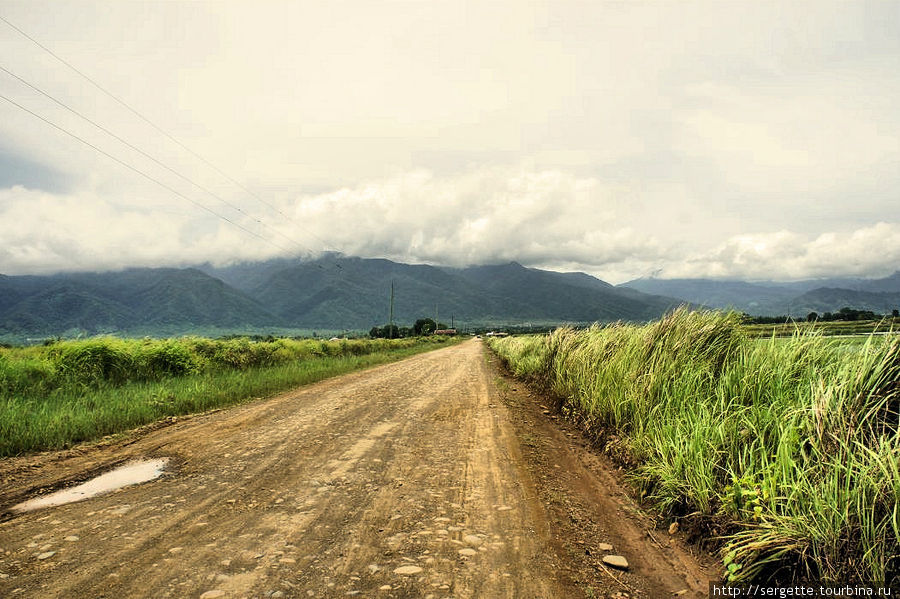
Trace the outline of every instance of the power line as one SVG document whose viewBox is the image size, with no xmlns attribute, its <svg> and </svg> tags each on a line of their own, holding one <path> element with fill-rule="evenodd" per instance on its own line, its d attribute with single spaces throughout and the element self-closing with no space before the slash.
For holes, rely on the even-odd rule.
<svg viewBox="0 0 900 599">
<path fill-rule="evenodd" d="M 49 99 L 61 107 L 82 119 L 146 158 L 197 188 L 203 191 L 222 203 L 256 222 L 263 227 L 282 237 L 302 250 L 314 253 L 312 249 L 300 243 L 268 225 L 261 220 L 249 214 L 241 208 L 228 201 L 206 187 L 192 180 L 121 137 L 33 84 L 0 65 L 0 70 L 6 73 L 28 87 Z"/>
<path fill-rule="evenodd" d="M 125 162 L 86 140 L 56 124 L 46 118 L 9 98 L 1 93 L 0 98 L 35 117 L 49 125 L 84 144 L 114 161 L 183 199 L 188 201 L 206 211 L 240 229 L 285 252 L 290 253 L 290 250 L 266 238 L 251 230 L 189 197 L 141 170 Z"/>
<path fill-rule="evenodd" d="M 0 14 L 0 19 L 13 29 L 79 75 L 104 94 L 119 104 L 144 122 L 199 160 L 210 168 L 254 198 L 277 212 L 283 217 L 324 244 L 325 248 L 334 251 L 340 251 L 317 235 L 297 223 L 277 207 L 265 200 L 211 162 L 193 150 L 121 99 L 105 88 L 86 74 L 5 18 Z"/>
</svg>

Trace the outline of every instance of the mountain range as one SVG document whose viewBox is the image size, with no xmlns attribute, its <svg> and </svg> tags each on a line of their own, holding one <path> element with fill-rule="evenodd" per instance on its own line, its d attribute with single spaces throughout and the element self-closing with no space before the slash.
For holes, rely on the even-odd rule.
<svg viewBox="0 0 900 599">
<path fill-rule="evenodd" d="M 890 314 L 892 310 L 900 308 L 900 270 L 889 276 L 876 279 L 854 278 L 835 278 L 780 282 L 771 281 L 749 282 L 739 280 L 642 278 L 623 283 L 620 287 L 632 289 L 646 293 L 676 297 L 691 303 L 720 309 L 734 309 L 754 315 L 783 315 L 804 316 L 813 311 L 820 313 L 837 311 L 844 307 L 884 314 Z"/>
<path fill-rule="evenodd" d="M 420 318 L 437 316 L 440 321 L 474 325 L 649 320 L 683 302 L 612 285 L 583 273 L 562 273 L 525 267 L 517 263 L 459 268 L 404 264 L 385 260 L 326 255 L 316 260 L 278 260 L 221 267 L 202 265 L 191 268 L 137 268 L 105 273 L 70 273 L 41 276 L 0 276 L 0 336 L 45 336 L 108 333 L 135 334 L 183 334 L 205 330 L 258 332 L 288 329 L 363 330 L 388 322 L 391 285 L 394 289 L 394 322 L 408 325 Z"/>
<path fill-rule="evenodd" d="M 404 264 L 382 259 L 349 258 L 331 255 L 313 261 L 264 263 L 259 269 L 241 265 L 223 268 L 205 268 L 206 272 L 268 306 L 285 322 L 306 328 L 338 325 L 347 328 L 368 328 L 376 324 L 384 324 L 388 317 L 390 290 L 393 281 L 395 322 L 410 323 L 419 318 L 439 316 L 437 320 L 473 323 L 570 322 L 653 319 L 682 301 L 616 287 L 583 273 L 562 273 L 525 267 L 517 263 L 459 268 Z"/>
<path fill-rule="evenodd" d="M 119 272 L 62 274 L 47 276 L 0 276 L 0 334 L 59 335 L 69 333 L 91 333 L 146 330 L 176 330 L 180 328 L 262 326 L 275 324 L 278 320 L 257 301 L 197 269 L 156 268 L 152 269 L 131 269 Z"/>
<path fill-rule="evenodd" d="M 328 254 L 314 260 L 281 259 L 219 267 L 206 264 L 188 268 L 137 268 L 105 273 L 70 273 L 41 276 L 0 276 L 0 338 L 108 333 L 173 335 L 203 332 L 277 332 L 293 330 L 364 330 L 387 323 L 392 284 L 394 292 L 394 322 L 402 326 L 424 317 L 473 326 L 607 322 L 616 320 L 643 321 L 654 319 L 679 304 L 735 309 L 756 315 L 823 313 L 849 307 L 887 313 L 900 306 L 900 271 L 882 279 L 836 278 L 792 282 L 641 278 L 616 286 L 584 273 L 564 273 L 525 267 L 515 262 L 460 268 L 405 264 L 382 259 L 367 259 Z"/>
</svg>

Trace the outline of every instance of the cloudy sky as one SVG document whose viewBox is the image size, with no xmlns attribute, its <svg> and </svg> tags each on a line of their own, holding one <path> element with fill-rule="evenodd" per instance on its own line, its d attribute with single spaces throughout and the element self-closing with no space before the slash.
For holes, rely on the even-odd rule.
<svg viewBox="0 0 900 599">
<path fill-rule="evenodd" d="M 0 273 L 15 274 L 249 260 L 336 250 L 352 255 L 451 265 L 518 261 L 529 266 L 585 271 L 615 283 L 646 275 L 792 279 L 838 275 L 883 276 L 900 268 L 900 2 L 463 2 L 37 2 L 0 0 L 0 15 L 125 103 L 121 104 L 1 20 L 0 29 Z M 115 160 L 56 128 L 25 109 L 99 148 Z M 132 146 L 125 145 L 75 113 L 94 121 Z"/>
</svg>

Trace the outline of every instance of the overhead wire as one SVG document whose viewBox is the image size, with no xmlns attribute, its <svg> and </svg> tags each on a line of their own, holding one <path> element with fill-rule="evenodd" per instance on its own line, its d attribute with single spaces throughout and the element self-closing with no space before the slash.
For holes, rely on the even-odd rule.
<svg viewBox="0 0 900 599">
<path fill-rule="evenodd" d="M 201 190 L 225 205 L 253 220 L 261 226 L 275 234 L 280 236 L 304 251 L 314 255 L 314 250 L 298 242 L 290 237 L 268 225 L 258 218 L 248 213 L 238 206 L 223 198 L 218 194 L 177 171 L 143 150 L 137 147 L 102 125 L 96 122 L 30 82 L 17 75 L 2 65 L 0 65 L 0 70 L 52 101 L 56 104 L 107 134 L 129 148 L 145 157 L 164 169 Z"/>
<path fill-rule="evenodd" d="M 275 247 L 280 250 L 290 253 L 289 249 L 284 247 L 217 212 L 205 205 L 193 199 L 147 173 L 129 164 L 97 146 L 37 113 L 1 93 L 0 98 L 7 102 L 89 147 L 101 154 L 179 197 L 193 204 L 215 216 Z"/>
<path fill-rule="evenodd" d="M 97 89 L 174 143 L 246 193 L 271 209 L 311 236 L 322 242 L 326 250 L 334 251 L 340 253 L 339 249 L 335 248 L 322 238 L 297 223 L 277 207 L 264 199 L 211 162 L 196 152 L 131 106 L 126 102 L 105 88 L 96 81 L 4 17 L 0 14 L 0 19 L 17 32 L 86 80 Z"/>
</svg>

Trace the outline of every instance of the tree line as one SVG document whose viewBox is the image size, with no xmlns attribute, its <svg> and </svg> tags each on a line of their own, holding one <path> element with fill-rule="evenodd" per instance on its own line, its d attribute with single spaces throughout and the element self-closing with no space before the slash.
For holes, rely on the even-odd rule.
<svg viewBox="0 0 900 599">
<path fill-rule="evenodd" d="M 861 310 L 848 307 L 844 307 L 836 312 L 827 311 L 821 314 L 815 311 L 809 312 L 805 318 L 788 315 L 770 316 L 752 316 L 747 314 L 743 314 L 743 323 L 748 324 L 776 324 L 788 322 L 799 322 L 803 321 L 810 322 L 855 321 L 881 320 L 889 316 L 878 314 L 870 310 Z M 894 309 L 889 317 L 896 318 L 900 317 L 900 310 Z"/>
<path fill-rule="evenodd" d="M 435 330 L 443 330 L 448 328 L 446 324 L 441 322 L 437 322 L 430 318 L 423 318 L 416 321 L 412 327 L 404 326 L 399 328 L 397 325 L 389 324 L 382 327 L 374 326 L 370 330 L 368 335 L 372 338 L 399 338 L 423 336 L 433 334 Z"/>
</svg>

